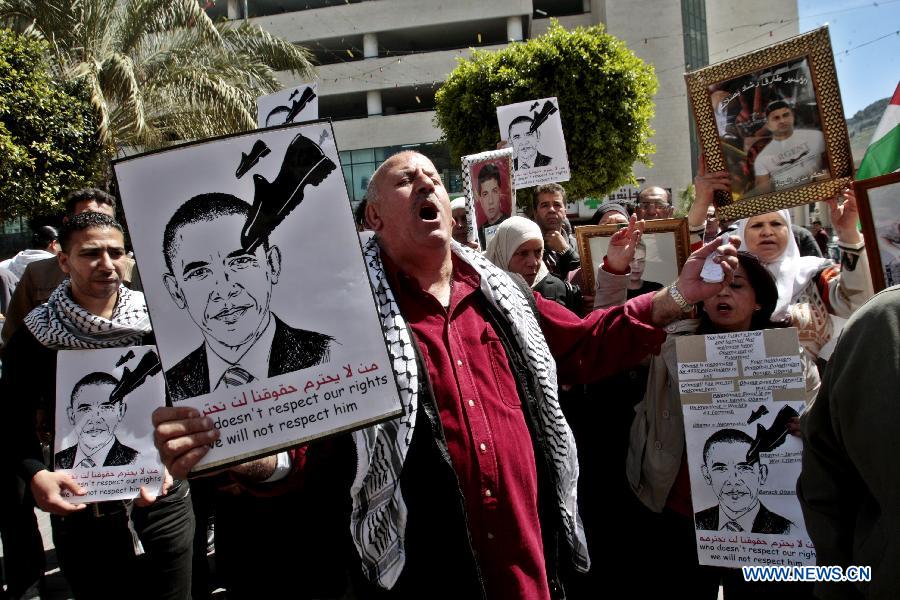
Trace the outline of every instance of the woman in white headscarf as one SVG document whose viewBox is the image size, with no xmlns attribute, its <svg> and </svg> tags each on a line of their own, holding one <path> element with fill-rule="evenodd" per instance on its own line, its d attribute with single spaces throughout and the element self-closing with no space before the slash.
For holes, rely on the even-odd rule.
<svg viewBox="0 0 900 600">
<path fill-rule="evenodd" d="M 801 255 L 791 231 L 790 211 L 782 210 L 741 220 L 736 223 L 737 233 L 742 242 L 742 248 L 756 255 L 775 278 L 779 294 L 777 305 L 772 317 L 773 321 L 788 321 L 799 330 L 801 343 L 815 356 L 820 356 L 822 349 L 834 336 L 834 326 L 831 315 L 846 319 L 874 294 L 862 237 L 856 228 L 857 218 L 856 200 L 852 192 L 844 191 L 845 202 L 839 206 L 836 199 L 831 200 L 833 226 L 838 237 L 838 245 L 841 255 L 841 264 L 837 265 L 828 259 Z"/>
<path fill-rule="evenodd" d="M 581 305 L 580 291 L 577 287 L 552 275 L 548 270 L 543 260 L 544 238 L 539 226 L 531 220 L 521 217 L 513 216 L 501 223 L 488 244 L 485 255 L 493 263 L 504 270 L 521 275 L 529 285 L 546 299 L 553 300 L 575 312 L 579 312 Z"/>
</svg>

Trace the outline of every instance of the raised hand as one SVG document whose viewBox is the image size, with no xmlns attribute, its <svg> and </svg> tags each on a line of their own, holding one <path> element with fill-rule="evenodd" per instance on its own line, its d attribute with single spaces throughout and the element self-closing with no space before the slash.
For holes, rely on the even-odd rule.
<svg viewBox="0 0 900 600">
<path fill-rule="evenodd" d="M 609 245 L 606 256 L 606 264 L 612 270 L 618 273 L 622 273 L 628 271 L 630 263 L 632 262 L 635 252 L 637 246 L 640 242 L 645 225 L 644 220 L 638 221 L 636 215 L 632 215 L 629 221 L 627 228 L 620 229 L 614 233 L 610 239 Z"/>
<path fill-rule="evenodd" d="M 729 243 L 722 245 L 719 237 L 713 240 L 691 254 L 685 263 L 677 282 L 678 289 L 689 303 L 696 304 L 715 295 L 725 287 L 731 284 L 738 265 L 737 250 L 740 244 L 740 239 L 736 236 L 730 236 Z M 721 265 L 725 278 L 720 282 L 711 283 L 702 280 L 700 274 L 707 256 L 717 251 L 719 253 L 715 261 Z"/>
<path fill-rule="evenodd" d="M 855 192 L 850 188 L 844 188 L 840 193 L 828 199 L 830 208 L 832 225 L 838 237 L 839 241 L 849 244 L 856 244 L 863 240 L 857 228 L 859 216 Z M 838 203 L 841 198 L 845 199 L 843 203 Z"/>
<path fill-rule="evenodd" d="M 730 175 L 725 171 L 707 173 L 706 169 L 705 156 L 701 153 L 699 162 L 698 175 L 694 178 L 695 198 L 688 215 L 688 223 L 690 227 L 698 227 L 705 224 L 709 207 L 713 202 L 714 190 L 731 191 Z"/>
</svg>

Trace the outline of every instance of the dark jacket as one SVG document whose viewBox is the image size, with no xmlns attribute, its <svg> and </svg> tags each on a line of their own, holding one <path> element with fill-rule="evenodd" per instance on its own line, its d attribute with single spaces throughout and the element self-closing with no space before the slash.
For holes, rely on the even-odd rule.
<svg viewBox="0 0 900 600">
<path fill-rule="evenodd" d="M 110 449 L 106 457 L 102 466 L 120 466 L 134 463 L 138 457 L 138 451 L 121 443 L 118 438 L 114 438 L 113 444 Z M 55 469 L 71 469 L 74 465 L 74 460 L 77 453 L 78 445 L 76 444 L 61 451 L 55 455 L 54 462 Z"/>
<path fill-rule="evenodd" d="M 552 161 L 552 157 L 537 152 L 535 158 L 533 162 L 533 167 L 541 167 L 550 165 Z M 514 157 L 514 169 L 518 171 L 518 159 Z"/>
<path fill-rule="evenodd" d="M 793 527 L 793 523 L 784 517 L 773 512 L 760 503 L 760 509 L 753 521 L 751 533 L 774 534 L 789 534 Z M 710 530 L 715 531 L 720 528 L 719 519 L 719 504 L 695 513 L 695 524 L 697 530 Z"/>
<path fill-rule="evenodd" d="M 273 377 L 309 367 L 329 361 L 330 345 L 334 342 L 334 338 L 320 333 L 291 328 L 272 313 L 276 324 L 270 352 L 268 376 Z M 198 347 L 165 373 L 168 388 L 172 399 L 176 401 L 209 393 L 209 373 L 205 343 Z"/>
<path fill-rule="evenodd" d="M 567 238 L 569 249 L 562 253 L 545 248 L 544 255 L 544 262 L 551 274 L 561 279 L 566 280 L 569 273 L 580 267 L 580 257 L 577 250 L 577 242 L 570 234 Z"/>
<path fill-rule="evenodd" d="M 580 288 L 551 274 L 547 274 L 533 289 L 546 299 L 555 301 L 576 314 L 582 314 L 582 300 Z"/>
</svg>

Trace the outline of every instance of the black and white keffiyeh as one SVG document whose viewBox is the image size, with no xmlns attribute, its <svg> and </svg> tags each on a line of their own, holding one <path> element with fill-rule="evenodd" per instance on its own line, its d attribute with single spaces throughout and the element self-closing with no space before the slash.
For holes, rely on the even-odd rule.
<svg viewBox="0 0 900 600">
<path fill-rule="evenodd" d="M 37 307 L 28 314 L 24 321 L 27 328 L 43 346 L 53 349 L 93 349 L 128 346 L 133 345 L 152 329 L 143 294 L 120 285 L 118 293 L 118 299 L 111 318 L 107 319 L 90 313 L 73 300 L 70 293 L 71 281 L 67 279 L 54 290 L 46 303 Z"/>
<path fill-rule="evenodd" d="M 389 590 L 396 582 L 405 564 L 405 533 L 407 510 L 401 491 L 399 476 L 411 443 L 416 422 L 418 373 L 413 342 L 385 275 L 377 242 L 374 238 L 365 245 L 364 256 L 377 301 L 390 356 L 399 385 L 403 414 L 398 419 L 354 432 L 357 455 L 357 471 L 351 490 L 352 501 L 351 532 L 368 579 Z M 556 366 L 537 321 L 522 291 L 505 272 L 497 268 L 479 253 L 453 243 L 453 251 L 478 272 L 481 278 L 481 291 L 506 319 L 526 357 L 528 367 L 538 378 L 544 397 L 537 416 L 545 438 L 544 449 L 553 468 L 558 504 L 575 567 L 586 572 L 590 565 L 583 529 L 577 511 L 577 490 L 578 466 L 574 437 L 561 411 L 557 396 Z"/>
</svg>

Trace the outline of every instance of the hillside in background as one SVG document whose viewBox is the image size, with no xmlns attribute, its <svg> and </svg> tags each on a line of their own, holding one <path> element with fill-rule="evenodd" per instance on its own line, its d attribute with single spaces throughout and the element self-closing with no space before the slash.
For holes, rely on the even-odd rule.
<svg viewBox="0 0 900 600">
<path fill-rule="evenodd" d="M 874 102 L 854 115 L 846 121 L 850 140 L 851 150 L 856 168 L 862 159 L 866 149 L 885 110 L 890 98 L 884 98 Z"/>
</svg>

